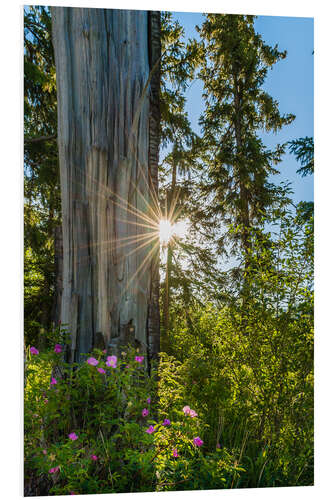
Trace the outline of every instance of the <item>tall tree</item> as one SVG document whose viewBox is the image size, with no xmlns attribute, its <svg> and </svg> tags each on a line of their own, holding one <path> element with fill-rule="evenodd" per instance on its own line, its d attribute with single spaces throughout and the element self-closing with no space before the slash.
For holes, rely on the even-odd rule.
<svg viewBox="0 0 333 500">
<path fill-rule="evenodd" d="M 61 319 L 71 333 L 70 361 L 80 359 L 80 353 L 88 352 L 95 345 L 116 346 L 135 341 L 142 351 L 154 356 L 159 350 L 158 277 L 158 255 L 159 243 L 156 229 L 158 221 L 157 196 L 157 175 L 159 132 L 159 101 L 160 23 L 158 12 L 68 8 L 51 8 L 57 79 L 58 107 L 58 140 L 62 199 L 64 263 Z"/>
<path fill-rule="evenodd" d="M 286 57 L 286 52 L 282 52 L 265 44 L 254 28 L 254 16 L 209 14 L 199 31 L 204 43 L 203 60 L 201 74 L 204 86 L 205 111 L 201 119 L 207 151 L 206 160 L 209 170 L 209 182 L 204 188 L 205 193 L 213 192 L 212 211 L 219 214 L 227 229 L 224 237 L 219 241 L 224 248 L 228 240 L 234 254 L 241 250 L 241 260 L 245 267 L 251 248 L 249 229 L 260 222 L 267 209 L 275 203 L 281 193 L 280 189 L 269 182 L 269 174 L 278 173 L 274 165 L 278 163 L 284 150 L 284 146 L 279 146 L 274 150 L 267 149 L 259 136 L 260 131 L 276 131 L 293 120 L 293 114 L 281 115 L 276 101 L 264 91 L 262 87 L 269 69 L 280 60 Z M 231 226 L 238 231 L 228 231 Z"/>
<path fill-rule="evenodd" d="M 58 261 L 54 246 L 55 236 L 61 220 L 59 168 L 56 141 L 57 114 L 54 58 L 51 37 L 51 18 L 48 8 L 31 6 L 24 9 L 24 169 L 25 173 L 24 184 L 24 241 L 25 245 L 24 266 L 25 294 L 25 326 L 26 342 L 40 345 L 46 342 L 45 333 L 58 320 L 59 290 L 55 283 Z"/>
<path fill-rule="evenodd" d="M 163 153 L 160 169 L 160 176 L 161 184 L 160 197 L 162 209 L 162 216 L 167 219 L 171 225 L 187 219 L 194 219 L 198 207 L 194 203 L 195 177 L 198 173 L 198 160 L 200 148 L 200 139 L 193 131 L 186 110 L 186 90 L 196 76 L 196 70 L 200 62 L 200 47 L 195 40 L 189 40 L 185 43 L 185 34 L 183 28 L 170 12 L 163 12 L 162 17 L 162 27 L 161 31 L 162 51 L 161 84 L 161 125 Z M 177 293 L 177 301 L 181 300 L 184 304 L 187 312 L 192 295 L 191 290 L 191 279 L 186 279 L 183 267 L 189 263 L 189 259 L 185 262 L 189 247 L 184 244 L 184 236 L 180 238 L 175 236 L 164 242 L 165 260 L 165 266 L 163 293 L 163 320 L 162 349 L 170 351 L 170 343 L 167 338 L 170 324 L 170 308 L 173 304 L 172 296 Z"/>
</svg>

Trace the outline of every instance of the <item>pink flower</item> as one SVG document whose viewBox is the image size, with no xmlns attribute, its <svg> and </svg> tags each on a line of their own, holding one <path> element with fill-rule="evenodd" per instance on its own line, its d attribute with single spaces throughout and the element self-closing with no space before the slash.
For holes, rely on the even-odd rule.
<svg viewBox="0 0 333 500">
<path fill-rule="evenodd" d="M 51 474 L 53 474 L 59 471 L 59 466 L 57 466 L 55 467 L 50 469 L 49 472 Z"/>
<path fill-rule="evenodd" d="M 164 419 L 163 423 L 162 424 L 163 426 L 167 426 L 171 425 L 171 423 L 169 419 Z"/>
<path fill-rule="evenodd" d="M 36 348 L 32 346 L 31 348 L 30 346 L 30 353 L 33 355 L 38 355 L 39 353 L 38 349 L 36 349 Z"/>
<path fill-rule="evenodd" d="M 189 415 L 191 411 L 190 407 L 187 405 L 183 407 L 183 411 L 185 415 Z"/>
<path fill-rule="evenodd" d="M 105 348 L 102 352 L 103 352 L 105 355 L 107 351 L 106 350 Z"/>
<path fill-rule="evenodd" d="M 117 366 L 117 356 L 112 355 L 114 356 L 108 356 L 107 358 L 106 365 L 110 367 L 116 368 Z"/>
<path fill-rule="evenodd" d="M 90 457 L 93 461 L 97 461 L 98 459 L 99 458 L 95 455 L 91 455 Z"/>
<path fill-rule="evenodd" d="M 102 374 L 105 374 L 106 372 L 103 368 L 99 367 L 98 369 L 97 367 L 97 371 Z"/>
<path fill-rule="evenodd" d="M 174 457 L 179 457 L 178 453 L 177 448 L 174 448 L 172 451 L 173 458 Z"/>
<path fill-rule="evenodd" d="M 149 412 L 145 407 L 142 411 L 142 416 L 144 417 L 148 416 Z"/>
<path fill-rule="evenodd" d="M 52 377 L 51 380 L 50 385 L 56 385 L 57 383 L 57 382 L 56 378 Z"/>
<path fill-rule="evenodd" d="M 153 434 L 151 433 L 155 432 L 155 429 L 151 424 L 148 429 L 145 431 L 149 434 Z"/>
<path fill-rule="evenodd" d="M 151 399 L 149 396 L 147 399 L 147 403 L 150 404 L 151 403 Z"/>
<path fill-rule="evenodd" d="M 47 454 L 47 450 L 45 449 L 42 451 L 45 456 Z"/>
<path fill-rule="evenodd" d="M 61 353 L 62 351 L 62 346 L 60 344 L 56 344 L 54 348 L 54 352 L 57 353 Z"/>
<path fill-rule="evenodd" d="M 217 443 L 216 448 L 218 449 L 222 448 L 221 447 L 220 443 Z"/>
<path fill-rule="evenodd" d="M 72 492 L 71 490 L 70 495 L 76 495 L 77 493 L 76 494 L 73 490 Z"/>
<path fill-rule="evenodd" d="M 203 442 L 200 438 L 201 437 L 195 437 L 193 440 L 194 445 L 198 446 L 198 447 L 202 446 Z"/>
<path fill-rule="evenodd" d="M 44 399 L 44 403 L 47 404 L 48 403 L 48 399 Z"/>
<path fill-rule="evenodd" d="M 197 416 L 197 413 L 195 411 L 191 409 L 189 414 L 192 418 Z"/>
<path fill-rule="evenodd" d="M 74 441 L 78 439 L 78 437 L 75 432 L 73 432 L 68 435 L 69 439 L 72 439 L 70 440 Z"/>
<path fill-rule="evenodd" d="M 142 363 L 144 359 L 144 356 L 135 356 L 135 361 L 139 363 Z"/>
<path fill-rule="evenodd" d="M 92 366 L 96 366 L 99 362 L 93 357 L 91 357 L 87 359 L 87 363 Z"/>
</svg>

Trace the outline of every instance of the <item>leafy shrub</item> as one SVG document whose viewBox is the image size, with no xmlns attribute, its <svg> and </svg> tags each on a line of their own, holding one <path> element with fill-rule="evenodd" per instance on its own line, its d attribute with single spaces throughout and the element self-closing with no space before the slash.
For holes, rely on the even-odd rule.
<svg viewBox="0 0 333 500">
<path fill-rule="evenodd" d="M 165 355 L 161 357 L 158 387 L 156 382 L 157 368 L 153 366 L 152 375 L 148 377 L 141 359 L 133 349 L 124 350 L 120 358 L 109 366 L 105 363 L 106 353 L 96 349 L 87 356 L 87 362 L 71 365 L 64 363 L 59 344 L 55 350 L 34 354 L 27 350 L 25 401 L 25 462 L 26 496 L 69 494 L 73 492 L 82 494 L 224 487 L 230 483 L 230 478 L 237 470 L 226 450 L 208 451 L 200 438 L 203 427 L 200 417 L 194 409 L 185 414 L 183 407 L 187 406 L 182 393 L 182 384 L 178 374 L 181 365 Z M 55 373 L 62 373 L 61 377 L 56 378 Z"/>
</svg>

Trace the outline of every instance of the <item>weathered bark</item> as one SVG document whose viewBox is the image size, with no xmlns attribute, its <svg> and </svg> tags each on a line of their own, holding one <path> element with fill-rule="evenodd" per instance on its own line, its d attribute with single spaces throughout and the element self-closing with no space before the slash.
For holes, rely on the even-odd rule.
<svg viewBox="0 0 333 500">
<path fill-rule="evenodd" d="M 161 119 L 160 112 L 160 69 L 161 47 L 161 24 L 159 11 L 149 12 L 149 45 L 150 67 L 153 72 L 151 80 L 150 106 L 149 127 L 149 160 L 150 188 L 155 200 L 155 207 L 158 200 L 158 170 L 159 156 L 160 134 L 160 123 Z M 155 251 L 152 258 L 151 273 L 151 285 L 148 316 L 148 343 L 151 357 L 156 358 L 157 354 L 160 350 L 160 321 L 159 298 L 160 281 L 159 274 L 159 245 Z"/>
<path fill-rule="evenodd" d="M 156 29 L 150 45 L 148 33 L 154 18 L 144 11 L 68 8 L 51 8 L 57 79 L 58 105 L 58 138 L 62 201 L 63 231 L 63 287 L 61 313 L 61 321 L 70 331 L 72 340 L 70 360 L 80 360 L 80 354 L 88 352 L 95 346 L 117 346 L 136 341 L 142 351 L 154 353 L 158 347 L 158 294 L 157 239 L 141 248 L 142 240 L 135 242 L 134 238 L 154 230 L 146 227 L 148 218 L 157 217 L 153 209 L 153 188 L 157 193 L 157 171 L 159 135 L 158 98 L 159 72 L 151 74 L 152 64 L 159 59 Z"/>
<path fill-rule="evenodd" d="M 62 292 L 63 284 L 62 286 L 63 266 L 63 251 L 62 230 L 62 226 L 57 226 L 54 231 L 54 253 L 55 275 L 55 290 L 53 306 L 52 314 L 52 318 L 53 326 L 58 327 L 61 320 L 61 306 Z"/>
<path fill-rule="evenodd" d="M 170 297 L 170 278 L 172 263 L 172 240 L 168 242 L 167 247 L 166 271 L 165 276 L 165 293 L 164 297 L 163 318 L 164 333 L 163 346 L 163 350 L 167 352 L 169 351 L 169 339 Z M 177 169 L 177 165 L 174 160 L 172 168 L 172 172 L 171 189 L 168 194 L 167 199 L 167 214 L 171 214 L 174 210 L 174 206 L 173 208 L 172 205 L 175 201 L 176 197 Z"/>
</svg>

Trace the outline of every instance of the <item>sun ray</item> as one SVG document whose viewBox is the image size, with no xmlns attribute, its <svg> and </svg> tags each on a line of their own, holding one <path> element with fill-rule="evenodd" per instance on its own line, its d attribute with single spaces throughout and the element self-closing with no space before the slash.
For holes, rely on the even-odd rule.
<svg viewBox="0 0 333 500">
<path fill-rule="evenodd" d="M 158 238 L 158 232 L 157 234 L 152 236 L 151 235 L 148 236 L 151 236 L 149 240 L 145 241 L 135 248 L 125 255 L 126 259 L 128 257 L 145 246 L 145 245 L 149 244 L 153 241 Z"/>
<path fill-rule="evenodd" d="M 122 296 L 127 292 L 128 288 L 132 282 L 141 270 L 143 266 L 147 264 L 148 258 L 149 260 L 154 251 L 156 251 L 159 245 L 159 242 L 156 242 L 154 246 L 151 249 L 136 271 L 131 277 L 129 281 L 127 283 L 122 294 Z"/>
</svg>

